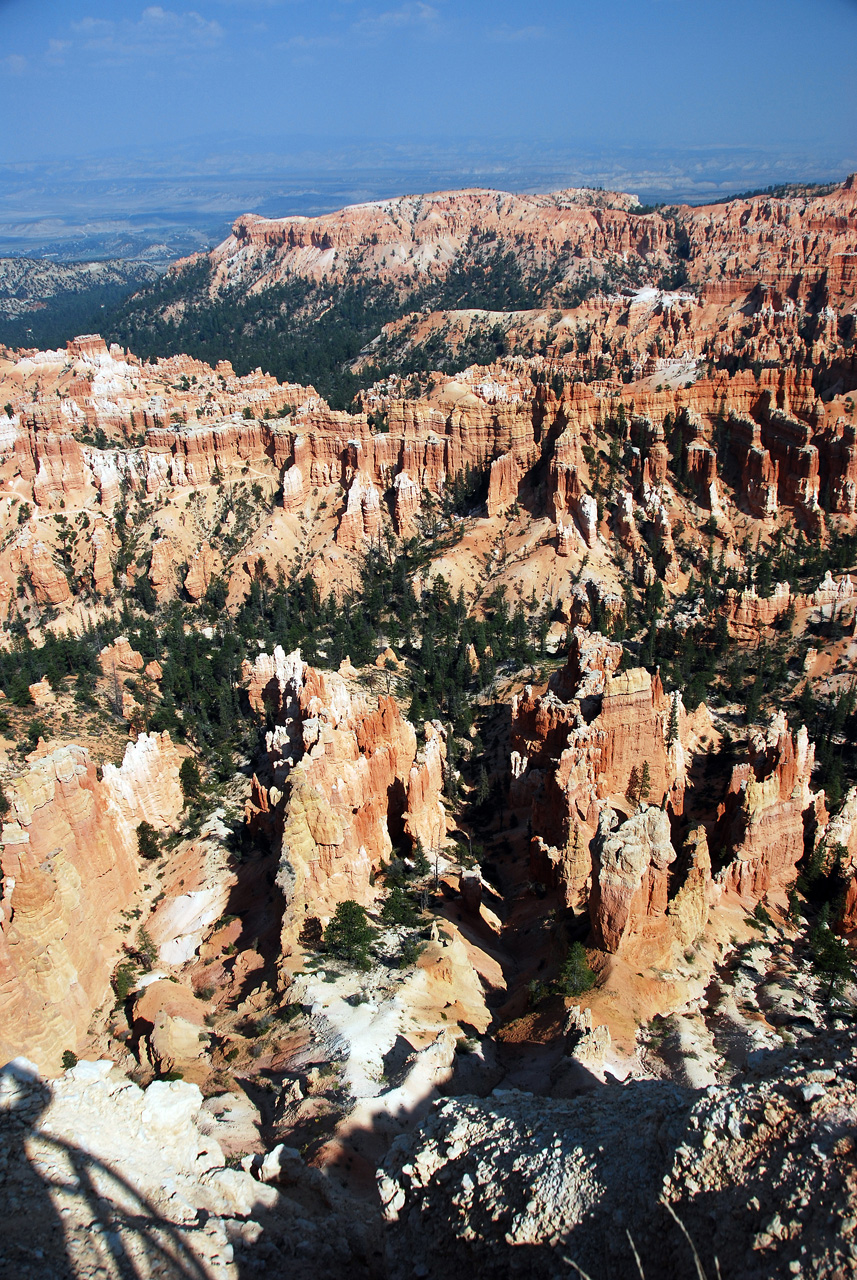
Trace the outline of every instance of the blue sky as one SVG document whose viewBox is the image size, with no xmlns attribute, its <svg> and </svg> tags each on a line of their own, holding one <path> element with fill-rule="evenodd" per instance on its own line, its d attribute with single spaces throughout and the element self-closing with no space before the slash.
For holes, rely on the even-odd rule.
<svg viewBox="0 0 857 1280">
<path fill-rule="evenodd" d="M 857 167 L 857 96 L 852 88 L 857 51 L 857 0 L 556 0 L 525 5 L 500 0 L 166 0 L 0 0 L 0 223 L 18 228 L 34 219 L 66 215 L 74 200 L 78 224 L 114 209 L 214 209 L 223 220 L 246 208 L 288 212 L 335 206 L 352 198 L 473 182 L 523 189 L 595 184 L 689 200 L 788 179 L 837 177 Z"/>
<path fill-rule="evenodd" d="M 857 1 L 847 0 L 572 0 L 524 5 L 498 0 L 382 0 L 377 4 L 350 0 L 165 0 L 162 5 L 100 0 L 0 0 L 0 97 L 3 119 L 0 159 L 42 159 L 76 150 L 82 155 L 131 143 L 158 146 L 222 132 L 254 139 L 297 134 L 322 140 L 347 136 L 421 141 L 441 137 L 540 139 L 601 145 L 822 147 L 831 153 L 853 151 L 857 132 L 857 99 L 853 87 L 857 34 Z"/>
</svg>

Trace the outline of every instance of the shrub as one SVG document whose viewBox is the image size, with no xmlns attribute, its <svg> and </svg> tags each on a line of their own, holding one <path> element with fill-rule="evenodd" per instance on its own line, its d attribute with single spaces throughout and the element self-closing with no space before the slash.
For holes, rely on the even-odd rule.
<svg viewBox="0 0 857 1280">
<path fill-rule="evenodd" d="M 356 968 L 367 969 L 371 966 L 369 948 L 374 938 L 374 930 L 368 920 L 365 909 L 353 900 L 346 900 L 338 905 L 324 933 L 324 943 L 328 952 Z"/>
<path fill-rule="evenodd" d="M 756 905 L 754 912 L 754 918 L 760 923 L 765 926 L 773 926 L 774 922 L 770 914 L 761 902 Z"/>
<path fill-rule="evenodd" d="M 414 875 L 420 878 L 427 876 L 432 870 L 421 839 L 417 838 L 412 859 Z"/>
<path fill-rule="evenodd" d="M 202 781 L 198 766 L 192 757 L 186 757 L 182 762 L 179 773 L 179 778 L 185 804 L 199 797 L 202 787 Z"/>
<path fill-rule="evenodd" d="M 575 942 L 570 949 L 561 969 L 559 984 L 559 988 L 562 994 L 570 996 L 578 996 L 589 990 L 595 985 L 596 977 L 588 962 L 586 951 L 581 942 Z"/>
<path fill-rule="evenodd" d="M 538 979 L 532 979 L 528 984 L 527 988 L 528 1008 L 533 1009 L 537 1007 L 539 1003 L 549 995 L 549 989 L 547 985 Z"/>
<path fill-rule="evenodd" d="M 72 1050 L 68 1049 L 63 1051 L 61 1061 L 62 1067 L 67 1070 L 72 1068 L 78 1063 L 78 1057 Z"/>
<path fill-rule="evenodd" d="M 137 974 L 136 965 L 130 960 L 126 960 L 119 965 L 115 972 L 112 983 L 118 1004 L 124 1004 L 135 985 Z"/>
<path fill-rule="evenodd" d="M 404 938 L 400 946 L 398 960 L 399 968 L 404 969 L 411 967 L 416 963 L 424 947 L 424 943 L 420 940 L 418 936 L 411 935 Z"/>
<path fill-rule="evenodd" d="M 293 1004 L 286 1004 L 276 1011 L 275 1016 L 280 1020 L 286 1023 L 290 1022 L 305 1012 L 304 1007 L 298 1003 Z"/>
<path fill-rule="evenodd" d="M 809 939 L 812 952 L 812 961 L 813 969 L 819 977 L 827 982 L 825 999 L 830 1000 L 833 995 L 840 995 L 847 981 L 854 977 L 854 965 L 848 944 L 834 934 L 829 925 L 830 904 L 825 904 L 820 913 Z"/>
<path fill-rule="evenodd" d="M 136 828 L 138 851 L 141 857 L 151 860 L 158 858 L 161 852 L 158 834 L 154 827 L 143 819 Z"/>
<path fill-rule="evenodd" d="M 140 926 L 137 933 L 137 949 L 144 970 L 150 971 L 154 965 L 157 959 L 157 947 L 148 932 L 144 926 Z"/>
<path fill-rule="evenodd" d="M 418 922 L 418 913 L 412 900 L 403 888 L 395 886 L 391 891 L 381 910 L 381 918 L 386 924 L 413 926 Z"/>
</svg>

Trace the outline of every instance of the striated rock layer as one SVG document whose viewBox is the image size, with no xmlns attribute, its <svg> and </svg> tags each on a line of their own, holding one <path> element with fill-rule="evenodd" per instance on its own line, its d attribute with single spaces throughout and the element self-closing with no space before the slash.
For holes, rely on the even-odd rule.
<svg viewBox="0 0 857 1280">
<path fill-rule="evenodd" d="M 235 220 L 231 236 L 209 253 L 212 296 L 240 279 L 247 289 L 261 290 L 290 277 L 339 279 L 363 270 L 406 290 L 422 280 L 444 278 L 472 242 L 498 244 L 512 253 L 524 271 L 559 266 L 561 280 L 573 279 L 579 264 L 631 257 L 651 273 L 670 262 L 679 251 L 687 263 L 690 279 L 701 284 L 709 300 L 722 302 L 760 289 L 782 305 L 782 299 L 804 302 L 820 287 L 833 305 L 854 296 L 857 247 L 857 185 L 853 175 L 831 191 L 784 197 L 760 196 L 713 205 L 644 214 L 636 212 L 636 196 L 578 189 L 529 196 L 477 188 L 363 203 L 316 217 L 266 218 L 248 213 Z M 666 324 L 682 329 L 683 313 L 678 305 Z M 633 328 L 645 306 L 642 300 L 628 320 Z"/>
<path fill-rule="evenodd" d="M 749 761 L 734 766 L 722 801 L 705 826 L 691 826 L 681 860 L 673 843 L 675 831 L 685 824 L 688 770 L 700 730 L 711 723 L 703 706 L 689 719 L 678 695 L 665 696 L 658 678 L 639 668 L 620 672 L 621 646 L 577 627 L 566 667 L 553 676 L 545 693 L 537 697 L 530 687 L 513 703 L 511 804 L 529 810 L 532 874 L 563 893 L 568 906 L 589 908 L 594 946 L 615 954 L 635 942 L 686 946 L 702 935 L 711 910 L 731 899 L 750 909 L 768 897 L 781 902 L 797 874 L 797 864 L 828 824 L 823 795 L 811 790 L 814 749 L 804 728 L 793 734 L 783 714 L 775 715 L 768 731 L 751 739 Z M 841 820 L 841 841 L 848 849 L 852 827 Z M 712 872 L 709 837 L 719 852 L 719 868 Z"/>
<path fill-rule="evenodd" d="M 24 1052 L 46 1070 L 56 1071 L 63 1050 L 81 1050 L 92 1014 L 107 999 L 112 971 L 122 947 L 118 913 L 130 904 L 139 885 L 136 827 L 144 819 L 160 830 L 174 822 L 184 803 L 178 779 L 179 757 L 167 734 L 143 735 L 127 747 L 121 768 L 105 764 L 101 782 L 86 750 L 74 744 L 46 751 L 13 786 L 9 819 L 2 832 L 2 898 L 0 902 L 0 1061 Z"/>
<path fill-rule="evenodd" d="M 812 535 L 821 533 L 826 509 L 849 522 L 857 515 L 857 456 L 853 424 L 826 404 L 809 371 L 783 359 L 753 371 L 702 373 L 703 352 L 692 357 L 693 380 L 652 387 L 655 370 L 628 385 L 614 377 L 594 379 L 579 352 L 504 361 L 438 379 L 427 398 L 410 399 L 392 379 L 363 394 L 360 413 L 333 412 L 312 388 L 280 384 L 260 373 L 238 379 L 230 368 L 174 358 L 147 365 L 93 337 L 62 352 L 0 353 L 0 388 L 13 413 L 0 419 L 0 498 L 11 518 L 10 538 L 0 553 L 0 616 L 31 602 L 83 618 L 80 607 L 145 576 L 157 599 L 202 600 L 214 580 L 225 579 L 230 608 L 247 594 L 259 559 L 290 554 L 299 542 L 309 553 L 321 590 L 342 591 L 350 576 L 350 560 L 394 532 L 406 538 L 426 531 L 456 480 L 477 475 L 484 482 L 485 506 L 475 505 L 480 533 L 497 533 L 522 498 L 535 517 L 551 519 L 558 557 L 592 553 L 597 561 L 613 535 L 628 553 L 636 583 L 679 586 L 683 561 L 673 531 L 685 501 L 675 479 L 683 475 L 695 500 L 722 521 L 738 506 L 760 522 L 795 522 Z M 781 590 L 771 601 L 735 592 L 726 603 L 730 624 L 739 635 L 782 618 L 789 602 Z M 625 480 L 608 504 L 593 494 L 606 456 L 600 444 L 606 430 L 623 438 L 628 462 Z M 132 494 L 144 552 L 128 566 L 122 553 L 125 512 Z M 267 523 L 251 552 L 250 543 L 262 518 Z M 385 430 L 375 430 L 379 411 L 386 417 Z"/>
<path fill-rule="evenodd" d="M 609 804 L 624 810 L 635 779 L 641 781 L 644 761 L 649 768 L 648 798 L 657 804 L 668 803 L 674 812 L 681 812 L 686 769 L 686 745 L 694 740 L 680 698 L 665 696 L 659 678 L 640 668 L 619 672 L 622 647 L 578 626 L 574 632 L 566 667 L 553 676 L 545 694 L 537 697 L 530 686 L 512 705 L 512 803 L 530 806 L 533 837 L 531 860 L 535 875 L 561 887 L 570 906 L 584 903 L 593 877 L 589 845 L 598 827 L 599 815 Z M 675 721 L 675 739 L 667 744 L 671 718 Z"/>
<path fill-rule="evenodd" d="M 501 361 L 440 380 L 429 398 L 413 400 L 392 380 L 364 394 L 361 413 L 333 412 L 312 388 L 280 383 L 260 373 L 238 379 L 231 369 L 176 357 L 144 366 L 133 356 L 92 337 L 56 352 L 0 353 L 0 385 L 12 413 L 0 419 L 0 498 L 18 518 L 0 561 L 0 605 L 13 610 L 20 583 L 37 603 L 71 610 L 81 598 L 104 595 L 143 569 L 158 599 L 180 594 L 201 600 L 215 576 L 248 583 L 239 526 L 264 498 L 280 497 L 277 521 L 334 507 L 338 518 L 335 543 L 322 553 L 331 565 L 377 541 L 392 519 L 398 534 L 415 534 L 426 494 L 439 499 L 469 469 L 487 481 L 486 512 L 491 521 L 509 513 L 524 492 L 554 522 L 559 555 L 594 548 L 612 530 L 632 555 L 637 582 L 677 582 L 680 569 L 672 532 L 677 497 L 669 471 L 685 476 L 699 503 L 722 517 L 730 496 L 758 521 L 794 519 L 812 534 L 822 530 L 822 495 L 830 512 L 852 519 L 857 512 L 857 451 L 854 425 L 827 407 L 809 372 L 783 358 L 756 371 L 702 373 L 703 342 L 692 359 L 693 381 L 651 387 L 652 376 L 628 385 L 614 377 L 593 380 L 579 353 Z M 621 423 L 629 458 L 626 488 L 616 492 L 613 510 L 603 511 L 593 493 L 594 473 L 605 460 L 598 441 L 609 423 Z M 119 573 L 122 514 L 131 494 L 146 505 L 148 555 Z M 202 489 L 213 502 L 245 490 L 242 521 L 224 509 L 219 522 L 196 505 Z M 738 629 L 783 612 L 736 598 L 728 606 Z M 659 553 L 654 562 L 638 525 L 639 507 L 651 523 Z M 155 520 L 155 507 L 175 508 L 175 519 Z M 374 429 L 379 409 L 386 416 L 385 431 Z"/>
<path fill-rule="evenodd" d="M 767 895 L 781 893 L 795 880 L 797 863 L 827 823 L 823 792 L 814 795 L 810 785 L 815 753 L 804 726 L 793 735 L 783 713 L 774 716 L 767 734 L 756 733 L 750 743 L 750 763 L 735 766 L 724 803 L 720 808 L 717 832 L 733 856 L 717 877 L 724 889 L 751 901 L 759 901 Z"/>
<path fill-rule="evenodd" d="M 288 655 L 278 646 L 272 656 L 263 654 L 245 670 L 252 706 L 267 706 L 276 722 L 267 739 L 273 779 L 267 787 L 254 777 L 253 798 L 247 807 L 250 823 L 265 827 L 280 844 L 280 865 L 277 880 L 288 905 L 283 924 L 283 951 L 289 953 L 307 913 L 327 919 L 340 901 L 351 898 L 365 905 L 373 902 L 372 872 L 391 859 L 395 849 L 421 841 L 426 851 L 437 848 L 446 834 L 446 819 L 441 801 L 445 753 L 444 732 L 439 724 L 426 722 L 420 748 L 415 731 L 392 697 L 381 696 L 375 702 L 350 689 L 342 675 L 315 670 L 302 662 L 298 651 Z"/>
</svg>

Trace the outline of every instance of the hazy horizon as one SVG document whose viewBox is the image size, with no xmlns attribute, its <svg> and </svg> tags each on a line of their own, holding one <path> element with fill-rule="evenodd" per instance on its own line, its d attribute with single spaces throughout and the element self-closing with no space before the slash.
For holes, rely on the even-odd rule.
<svg viewBox="0 0 857 1280">
<path fill-rule="evenodd" d="M 82 161 L 69 158 L 53 162 L 0 165 L 0 256 L 101 257 L 150 257 L 161 261 L 224 239 L 237 215 L 251 211 L 267 216 L 316 215 L 358 202 L 474 185 L 523 192 L 542 192 L 577 186 L 631 192 L 647 203 L 705 203 L 744 191 L 783 183 L 840 181 L 855 167 L 846 156 L 819 158 L 745 149 L 585 152 L 581 147 L 573 156 L 554 148 L 444 144 L 421 148 L 389 145 L 360 151 L 343 139 L 338 147 L 297 150 L 286 145 L 253 154 L 226 148 L 194 151 L 192 143 L 172 154 L 108 153 Z"/>
<path fill-rule="evenodd" d="M 596 8 L 579 0 L 541 2 L 522 12 L 507 0 L 452 5 L 451 0 L 321 0 L 311 8 L 289 0 L 190 0 L 190 6 L 99 0 L 0 0 L 0 96 L 6 128 L 0 141 L 0 253 L 66 256 L 182 252 L 221 239 L 238 213 L 315 214 L 364 200 L 473 184 L 527 192 L 588 185 L 631 191 L 647 202 L 699 202 L 787 181 L 838 181 L 857 166 L 857 110 L 848 78 L 857 44 L 856 0 L 723 0 L 716 8 L 700 0 L 613 0 Z"/>
</svg>

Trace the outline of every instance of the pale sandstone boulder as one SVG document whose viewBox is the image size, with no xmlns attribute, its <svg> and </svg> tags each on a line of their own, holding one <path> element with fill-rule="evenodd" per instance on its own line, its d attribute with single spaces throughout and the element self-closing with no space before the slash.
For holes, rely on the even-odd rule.
<svg viewBox="0 0 857 1280">
<path fill-rule="evenodd" d="M 185 1080 L 203 1082 L 209 1070 L 205 1052 L 208 1037 L 205 1027 L 206 1005 L 196 997 L 190 989 L 175 982 L 160 980 L 148 984 L 134 1002 L 132 1015 L 135 1031 L 144 1038 L 151 1063 L 161 1075 L 179 1072 Z"/>
<path fill-rule="evenodd" d="M 33 684 L 29 685 L 29 692 L 35 707 L 40 708 L 52 705 L 56 702 L 56 697 L 50 684 L 46 678 L 41 678 L 43 679 Z"/>
<path fill-rule="evenodd" d="M 100 665 L 105 676 L 111 675 L 115 669 L 129 672 L 142 670 L 144 664 L 144 660 L 141 655 L 134 650 L 126 637 L 118 637 L 111 645 L 103 647 L 99 656 Z"/>
</svg>

